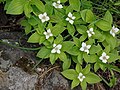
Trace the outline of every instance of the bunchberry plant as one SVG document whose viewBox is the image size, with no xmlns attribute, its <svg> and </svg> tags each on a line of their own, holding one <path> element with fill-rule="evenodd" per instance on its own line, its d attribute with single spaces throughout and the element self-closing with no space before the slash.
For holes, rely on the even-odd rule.
<svg viewBox="0 0 120 90">
<path fill-rule="evenodd" d="M 21 25 L 25 27 L 25 31 L 26 35 L 30 33 L 32 33 L 28 40 L 29 43 L 38 43 L 41 45 L 41 49 L 38 51 L 37 56 L 43 60 L 47 58 L 50 60 L 51 64 L 54 64 L 56 60 L 59 60 L 63 62 L 62 69 L 63 67 L 62 75 L 67 78 L 71 80 L 72 80 L 71 88 L 73 88 L 79 85 L 81 86 L 83 90 L 86 90 L 87 84 L 92 84 L 100 82 L 103 78 L 98 75 L 97 71 L 101 68 L 104 72 L 107 69 L 111 71 L 114 70 L 120 72 L 120 69 L 115 66 L 111 65 L 111 63 L 115 63 L 120 58 L 118 53 L 117 48 L 119 45 L 118 39 L 114 36 L 119 33 L 119 30 L 113 22 L 113 18 L 110 12 L 110 11 L 107 10 L 102 18 L 95 15 L 92 11 L 92 6 L 89 1 L 85 0 L 6 0 L 5 10 L 7 10 L 6 13 L 16 15 L 24 13 L 26 17 L 25 18 L 25 19 L 21 21 Z M 111 86 L 114 84 L 110 84 Z"/>
</svg>

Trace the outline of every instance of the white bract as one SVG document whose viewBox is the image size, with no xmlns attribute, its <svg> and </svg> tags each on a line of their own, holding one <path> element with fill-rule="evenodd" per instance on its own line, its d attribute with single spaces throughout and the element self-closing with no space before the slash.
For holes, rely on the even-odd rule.
<svg viewBox="0 0 120 90">
<path fill-rule="evenodd" d="M 90 50 L 91 45 L 85 45 L 87 44 L 83 42 L 82 45 L 83 46 L 79 49 L 82 51 L 87 52 L 88 55 L 89 52 L 89 48 Z"/>
<path fill-rule="evenodd" d="M 117 27 L 116 29 L 114 25 L 110 31 L 110 33 L 114 38 L 115 36 L 115 35 L 119 30 Z"/>
<path fill-rule="evenodd" d="M 55 45 L 57 44 L 53 44 L 53 48 L 54 47 L 51 51 L 51 53 L 56 53 L 60 54 L 61 53 L 60 48 L 61 50 L 62 46 L 61 44 Z"/>
<path fill-rule="evenodd" d="M 60 0 L 56 1 L 58 2 L 53 2 L 53 4 L 52 5 L 56 8 L 62 8 L 64 7 L 60 4 Z"/>
<path fill-rule="evenodd" d="M 79 73 L 78 78 L 80 81 L 81 83 L 85 78 L 85 76 L 81 73 Z"/>
<path fill-rule="evenodd" d="M 73 16 L 71 12 L 69 12 L 68 14 L 68 18 L 67 16 L 66 21 L 69 21 L 70 24 L 73 24 L 74 23 L 74 19 L 77 17 Z"/>
<path fill-rule="evenodd" d="M 51 19 L 48 17 L 46 12 L 42 14 L 39 14 L 39 17 L 41 20 L 43 24 L 46 20 L 47 21 Z"/>
<path fill-rule="evenodd" d="M 109 58 L 108 54 L 107 56 L 105 52 L 103 52 L 101 57 L 99 57 L 100 61 L 101 59 L 103 63 L 107 63 L 107 61 Z"/>
<path fill-rule="evenodd" d="M 93 30 L 93 28 L 90 28 L 88 31 L 87 29 L 88 37 L 90 37 L 95 34 Z"/>
<path fill-rule="evenodd" d="M 48 29 L 47 32 L 42 33 L 46 36 L 46 40 L 47 39 L 52 36 L 54 35 L 52 34 L 50 29 Z"/>
</svg>

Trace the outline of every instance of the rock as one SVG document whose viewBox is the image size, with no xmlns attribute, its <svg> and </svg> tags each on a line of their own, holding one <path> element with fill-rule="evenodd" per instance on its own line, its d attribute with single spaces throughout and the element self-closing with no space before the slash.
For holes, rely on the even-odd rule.
<svg viewBox="0 0 120 90">
<path fill-rule="evenodd" d="M 38 86 L 41 87 L 37 90 L 70 90 L 68 81 L 61 75 L 59 71 L 55 70 L 53 72 L 46 77 L 43 81 L 44 82 L 38 81 L 41 82 Z M 41 81 L 41 78 L 40 79 Z M 45 84 L 42 84 L 43 83 Z"/>
<path fill-rule="evenodd" d="M 16 67 L 11 67 L 7 73 L 8 75 L 8 85 L 7 86 L 9 90 L 35 90 L 35 84 L 37 81 L 38 74 L 37 76 L 37 74 L 31 75 L 25 72 L 20 68 Z"/>
<path fill-rule="evenodd" d="M 0 70 L 0 90 L 2 88 L 2 90 L 3 90 L 3 88 L 5 88 L 8 83 L 7 74 L 3 72 Z"/>
</svg>

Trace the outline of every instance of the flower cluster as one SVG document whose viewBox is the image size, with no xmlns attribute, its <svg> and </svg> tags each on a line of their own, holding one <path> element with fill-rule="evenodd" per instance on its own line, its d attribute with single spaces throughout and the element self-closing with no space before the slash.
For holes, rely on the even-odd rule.
<svg viewBox="0 0 120 90">
<path fill-rule="evenodd" d="M 73 16 L 71 12 L 69 12 L 68 14 L 68 18 L 67 16 L 66 21 L 69 21 L 70 24 L 73 24 L 74 23 L 74 19 L 77 17 Z"/>
<path fill-rule="evenodd" d="M 80 51 L 88 52 L 87 53 L 88 55 L 89 52 L 89 48 L 90 50 L 91 45 L 86 45 L 86 43 L 84 41 L 82 44 L 82 48 L 81 46 Z"/>
<path fill-rule="evenodd" d="M 101 59 L 103 63 L 107 63 L 107 61 L 109 58 L 109 56 L 104 52 L 103 52 L 101 57 L 99 57 L 100 61 Z"/>
<path fill-rule="evenodd" d="M 53 4 L 52 5 L 56 8 L 63 8 L 62 4 L 60 4 L 60 0 L 56 1 L 58 2 L 53 2 Z"/>
<path fill-rule="evenodd" d="M 60 54 L 61 53 L 60 48 L 61 50 L 62 46 L 61 44 L 55 45 L 57 44 L 53 44 L 53 48 L 54 47 L 51 51 L 51 53 L 56 53 Z"/>
<path fill-rule="evenodd" d="M 46 30 L 43 34 L 46 36 L 46 40 L 47 39 L 52 36 L 54 35 L 52 34 L 50 29 L 48 29 L 46 33 Z"/>
<path fill-rule="evenodd" d="M 90 28 L 88 31 L 87 29 L 88 37 L 90 37 L 95 34 L 93 30 L 93 28 Z"/>
<path fill-rule="evenodd" d="M 115 35 L 119 30 L 117 27 L 116 29 L 114 25 L 110 31 L 110 33 L 114 38 L 115 36 Z"/>
<path fill-rule="evenodd" d="M 78 78 L 80 81 L 81 83 L 85 78 L 85 76 L 81 73 L 79 73 Z"/>
<path fill-rule="evenodd" d="M 41 20 L 43 24 L 46 20 L 47 21 L 51 19 L 48 17 L 46 12 L 42 14 L 39 14 L 39 17 Z"/>
</svg>

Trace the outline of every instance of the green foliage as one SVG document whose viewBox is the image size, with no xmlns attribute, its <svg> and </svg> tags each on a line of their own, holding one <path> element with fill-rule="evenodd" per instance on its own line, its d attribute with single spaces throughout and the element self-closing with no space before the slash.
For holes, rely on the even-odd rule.
<svg viewBox="0 0 120 90">
<path fill-rule="evenodd" d="M 24 9 L 24 6 L 26 2 L 25 0 L 12 0 L 7 9 L 7 13 L 6 11 L 7 14 L 12 14 L 17 15 L 18 14 L 22 14 Z"/>
<path fill-rule="evenodd" d="M 116 37 L 111 34 L 111 28 L 113 30 L 115 29 L 111 26 L 113 26 L 113 19 L 112 15 L 110 11 L 106 10 L 103 17 L 100 17 L 94 14 L 92 10 L 92 6 L 90 1 L 86 0 L 59 0 L 62 2 L 59 4 L 63 6 L 58 8 L 52 4 L 58 0 L 44 0 L 46 1 L 40 0 L 6 0 L 5 10 L 7 10 L 7 14 L 19 15 L 20 14 L 24 13 L 26 18 L 25 19 L 21 21 L 21 25 L 24 26 L 26 35 L 31 33 L 31 35 L 28 40 L 29 43 L 36 43 L 40 44 L 41 49 L 37 52 L 37 57 L 44 59 L 48 58 L 52 65 L 53 64 L 57 61 L 55 60 L 59 60 L 64 63 L 61 65 L 63 69 L 62 74 L 65 77 L 71 80 L 72 80 L 71 88 L 73 88 L 79 85 L 80 84 L 83 90 L 86 90 L 87 84 L 87 83 L 92 84 L 97 83 L 101 81 L 101 78 L 96 74 L 95 73 L 101 68 L 104 72 L 106 69 L 110 70 L 114 70 L 120 73 L 120 69 L 112 65 L 120 58 L 116 48 L 119 44 Z M 109 56 L 109 57 L 105 63 L 102 57 L 102 52 L 106 52 L 106 56 L 105 57 Z M 110 84 L 107 85 L 111 86 L 114 85 L 116 80 L 114 79 L 116 78 L 111 78 Z M 79 79 L 79 74 L 84 74 L 81 76 L 84 76 L 83 80 Z M 72 15 L 67 15 L 70 11 Z M 118 1 L 115 5 L 119 5 Z M 114 30 L 113 32 L 112 33 L 116 34 Z M 73 22 L 73 24 L 71 23 L 69 22 Z M 93 28 L 93 31 L 89 31 L 92 30 Z M 74 67 L 76 68 L 71 68 Z M 86 68 L 81 68 L 84 67 Z M 104 82 L 103 78 L 102 79 Z"/>
</svg>

